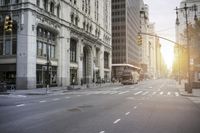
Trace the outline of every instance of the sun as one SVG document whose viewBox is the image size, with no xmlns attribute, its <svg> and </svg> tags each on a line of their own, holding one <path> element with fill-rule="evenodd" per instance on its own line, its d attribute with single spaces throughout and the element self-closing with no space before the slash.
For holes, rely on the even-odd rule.
<svg viewBox="0 0 200 133">
<path fill-rule="evenodd" d="M 166 43 L 162 43 L 161 50 L 162 55 L 165 63 L 166 63 L 168 69 L 172 69 L 172 67 L 174 59 L 174 48 L 173 44 L 169 43 L 168 43 L 164 42 Z"/>
</svg>

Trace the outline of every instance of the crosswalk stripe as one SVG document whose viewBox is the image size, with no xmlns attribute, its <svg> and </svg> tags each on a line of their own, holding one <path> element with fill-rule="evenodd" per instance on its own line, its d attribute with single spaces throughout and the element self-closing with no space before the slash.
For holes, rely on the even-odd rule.
<svg viewBox="0 0 200 133">
<path fill-rule="evenodd" d="M 168 92 L 167 95 L 170 95 L 171 93 L 172 92 Z"/>
<path fill-rule="evenodd" d="M 141 95 L 145 95 L 149 93 L 148 90 L 147 92 L 145 92 Z"/>
<path fill-rule="evenodd" d="M 163 95 L 164 92 L 160 92 L 160 95 Z"/>
<path fill-rule="evenodd" d="M 129 92 L 130 91 L 127 91 L 119 93 L 119 95 L 124 94 Z"/>
<path fill-rule="evenodd" d="M 134 93 L 134 95 L 137 95 L 143 92 L 144 91 L 141 91 Z"/>
<path fill-rule="evenodd" d="M 154 95 L 158 92 L 153 92 L 152 95 Z"/>
</svg>

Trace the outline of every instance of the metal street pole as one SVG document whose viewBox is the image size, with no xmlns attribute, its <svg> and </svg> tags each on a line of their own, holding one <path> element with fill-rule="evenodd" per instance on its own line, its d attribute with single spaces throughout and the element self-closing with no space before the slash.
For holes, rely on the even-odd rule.
<svg viewBox="0 0 200 133">
<path fill-rule="evenodd" d="M 179 85 L 181 84 L 181 80 L 180 67 L 180 44 L 178 44 L 178 71 L 179 77 L 178 75 Z M 176 17 L 177 15 L 176 24 L 178 26 L 180 24 L 178 20 L 178 8 L 176 6 Z"/>
<path fill-rule="evenodd" d="M 177 17 L 176 21 L 178 22 L 178 10 L 184 11 L 185 12 L 186 26 L 186 36 L 187 40 L 186 44 L 187 42 L 188 56 L 187 55 L 188 64 L 187 62 L 188 68 L 188 87 L 187 89 L 188 93 L 192 93 L 191 77 L 190 66 L 190 49 L 189 34 L 189 29 L 188 24 L 189 26 L 188 21 L 188 11 L 194 11 L 195 13 L 194 19 L 195 21 L 197 20 L 197 16 L 196 14 L 197 10 L 197 6 L 195 5 L 188 7 L 186 3 L 185 2 L 185 6 L 182 8 L 176 8 Z"/>
</svg>

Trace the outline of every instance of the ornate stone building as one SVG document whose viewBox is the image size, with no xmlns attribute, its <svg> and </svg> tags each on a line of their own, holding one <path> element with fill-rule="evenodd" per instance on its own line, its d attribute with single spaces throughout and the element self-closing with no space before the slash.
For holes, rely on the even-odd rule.
<svg viewBox="0 0 200 133">
<path fill-rule="evenodd" d="M 87 83 L 95 82 L 99 79 L 103 79 L 109 81 L 111 77 L 111 46 L 111 0 L 31 0 L 1 0 L 0 5 L 0 65 L 0 80 L 8 83 L 9 84 L 16 84 L 17 89 L 27 89 L 45 86 L 47 77 L 47 56 L 49 57 L 50 85 L 53 86 L 66 86 L 72 84 L 73 80 L 75 84 Z M 8 32 L 4 31 L 4 20 L 7 15 L 11 16 L 13 23 L 13 28 L 12 32 Z"/>
</svg>

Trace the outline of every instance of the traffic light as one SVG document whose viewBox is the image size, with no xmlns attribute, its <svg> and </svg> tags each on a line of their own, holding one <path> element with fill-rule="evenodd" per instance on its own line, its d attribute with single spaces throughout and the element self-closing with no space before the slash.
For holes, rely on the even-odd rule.
<svg viewBox="0 0 200 133">
<path fill-rule="evenodd" d="M 137 39 L 138 45 L 142 45 L 142 37 L 139 33 Z"/>
<path fill-rule="evenodd" d="M 13 23 L 11 16 L 6 15 L 8 16 L 5 17 L 4 26 L 4 30 L 7 32 L 11 32 L 12 31 Z"/>
</svg>

